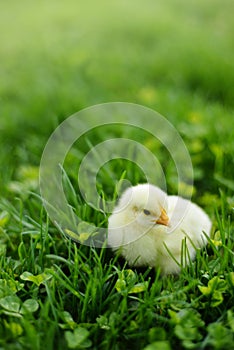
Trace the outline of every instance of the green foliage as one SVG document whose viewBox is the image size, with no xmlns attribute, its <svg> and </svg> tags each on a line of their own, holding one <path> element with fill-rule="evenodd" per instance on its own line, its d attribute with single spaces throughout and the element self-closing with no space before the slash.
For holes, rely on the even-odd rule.
<svg viewBox="0 0 234 350">
<path fill-rule="evenodd" d="M 0 3 L 1 32 L 6 34 L 1 41 L 0 158 L 0 348 L 6 350 L 77 349 L 112 350 L 133 349 L 155 350 L 186 349 L 232 349 L 234 341 L 234 246 L 233 231 L 234 185 L 233 181 L 234 145 L 232 126 L 234 101 L 233 18 L 233 5 L 231 1 L 171 0 L 160 2 L 151 0 L 147 3 L 119 1 L 115 3 L 105 0 L 90 7 L 89 2 L 71 0 L 67 3 L 56 0 L 35 2 L 25 0 Z M 95 232 L 95 226 L 107 227 L 108 216 L 102 211 L 98 212 L 82 200 L 77 184 L 77 168 L 90 147 L 109 138 L 122 137 L 136 139 L 156 155 L 163 168 L 170 193 L 177 193 L 177 170 L 166 149 L 148 134 L 137 132 L 134 128 L 108 127 L 92 130 L 74 145 L 69 152 L 63 165 L 64 189 L 70 205 L 83 220 L 74 232 L 67 226 L 67 235 L 76 239 L 77 244 L 67 238 L 49 221 L 39 194 L 38 175 L 41 155 L 50 134 L 66 117 L 87 106 L 108 101 L 128 101 L 141 104 L 156 110 L 166 117 L 179 131 L 190 153 L 194 169 L 193 199 L 207 211 L 213 222 L 213 234 L 205 249 L 197 251 L 196 260 L 183 269 L 180 275 L 161 278 L 159 272 L 149 268 L 131 269 L 108 249 L 94 249 L 78 243 L 85 243 Z M 116 200 L 120 189 L 124 188 L 126 179 L 135 184 L 145 180 L 143 172 L 131 162 L 120 158 L 103 165 L 97 175 L 97 188 L 104 208 L 108 200 Z M 184 196 L 192 190 L 189 184 L 182 182 L 178 185 Z"/>
<path fill-rule="evenodd" d="M 213 323 L 209 324 L 207 328 L 208 334 L 204 342 L 204 344 L 218 350 L 219 349 L 230 349 L 234 341 L 234 338 L 233 331 L 226 327 L 221 323 L 217 322 L 218 323 Z"/>
<path fill-rule="evenodd" d="M 123 294 L 128 293 L 126 294 L 131 294 L 143 292 L 143 291 L 147 290 L 148 286 L 148 282 L 146 281 L 145 281 L 141 283 L 134 283 L 137 281 L 137 277 L 135 273 L 130 269 L 126 269 L 128 270 L 118 271 L 118 275 L 119 277 L 116 282 L 115 287 L 117 291 Z"/>
<path fill-rule="evenodd" d="M 143 350 L 171 350 L 171 347 L 168 341 L 157 341 L 155 342 L 154 342 L 144 348 Z"/>
<path fill-rule="evenodd" d="M 174 329 L 175 334 L 182 342 L 184 349 L 193 349 L 198 348 L 202 339 L 201 329 L 204 327 L 205 323 L 202 321 L 201 316 L 196 310 L 190 309 L 183 309 L 177 313 L 173 312 L 174 311 L 169 310 L 169 314 L 172 320 L 175 325 L 175 331 Z"/>
<path fill-rule="evenodd" d="M 67 331 L 65 332 L 65 336 L 68 346 L 69 349 L 79 349 L 90 348 L 92 344 L 92 342 L 88 339 L 89 333 L 86 328 L 78 327 L 72 333 L 71 331 Z"/>
<path fill-rule="evenodd" d="M 48 273 L 45 272 L 37 275 L 33 275 L 32 273 L 26 271 L 21 274 L 20 276 L 21 280 L 28 281 L 30 281 L 34 283 L 38 286 L 41 286 L 39 285 L 43 284 L 52 277 L 52 275 Z"/>
<path fill-rule="evenodd" d="M 30 313 L 36 312 L 39 306 L 37 301 L 33 299 L 27 299 L 21 306 L 21 300 L 16 296 L 14 295 L 10 295 L 0 299 L 0 305 L 2 308 L 2 313 L 8 315 L 12 316 L 19 317 L 29 312 Z"/>
<path fill-rule="evenodd" d="M 212 307 L 216 307 L 217 306 L 223 302 L 223 293 L 227 290 L 228 286 L 225 280 L 220 278 L 216 276 L 217 277 L 213 277 L 208 283 L 208 285 L 207 287 L 203 286 L 198 286 L 202 294 L 207 297 L 211 297 L 211 305 Z"/>
</svg>

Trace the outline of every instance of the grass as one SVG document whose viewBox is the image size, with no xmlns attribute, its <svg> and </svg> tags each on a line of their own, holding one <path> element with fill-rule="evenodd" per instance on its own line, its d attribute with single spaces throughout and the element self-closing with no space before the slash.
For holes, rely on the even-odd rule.
<svg viewBox="0 0 234 350">
<path fill-rule="evenodd" d="M 120 1 L 114 4 L 103 0 L 92 8 L 84 2 L 42 1 L 36 4 L 24 0 L 19 3 L 13 1 L 0 4 L 1 32 L 6 33 L 1 42 L 1 68 L 0 186 L 0 350 L 31 349 L 143 349 L 147 350 L 170 349 L 231 349 L 234 342 L 234 286 L 233 231 L 234 183 L 233 178 L 234 146 L 232 126 L 234 65 L 233 60 L 233 3 L 228 0 L 197 1 L 171 0 L 159 3 L 152 1 L 144 4 Z M 176 127 L 188 148 L 194 168 L 194 183 L 193 200 L 206 210 L 213 222 L 213 234 L 206 248 L 198 251 L 196 259 L 177 276 L 161 277 L 158 270 L 146 268 L 137 269 L 129 267 L 120 257 L 114 256 L 109 249 L 88 247 L 69 240 L 49 219 L 41 201 L 38 184 L 38 172 L 42 152 L 51 133 L 65 118 L 87 106 L 109 101 L 127 101 L 144 105 L 160 112 Z M 177 193 L 176 169 L 166 150 L 147 135 L 120 127 L 95 129 L 76 143 L 67 156 L 64 165 L 64 188 L 70 204 L 84 221 L 103 227 L 107 226 L 108 215 L 93 209 L 81 198 L 77 184 L 77 168 L 90 146 L 114 137 L 135 138 L 157 155 L 165 173 L 169 193 Z M 145 180 L 142 171 L 132 162 L 119 158 L 104 165 L 97 175 L 97 187 L 104 205 L 110 199 L 116 198 L 116 185 L 123 176 L 134 185 Z"/>
</svg>

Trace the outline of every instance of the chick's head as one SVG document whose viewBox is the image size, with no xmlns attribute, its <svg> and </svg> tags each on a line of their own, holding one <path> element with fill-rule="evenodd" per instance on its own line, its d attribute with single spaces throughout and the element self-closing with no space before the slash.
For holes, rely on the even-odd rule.
<svg viewBox="0 0 234 350">
<path fill-rule="evenodd" d="M 167 215 L 167 198 L 166 193 L 157 187 L 149 184 L 141 184 L 136 186 L 128 188 L 123 194 L 120 199 L 118 207 L 119 210 L 123 210 L 128 218 L 128 221 L 136 221 L 138 225 L 142 226 L 145 228 L 149 228 L 155 225 L 161 225 L 168 226 L 169 219 Z"/>
</svg>

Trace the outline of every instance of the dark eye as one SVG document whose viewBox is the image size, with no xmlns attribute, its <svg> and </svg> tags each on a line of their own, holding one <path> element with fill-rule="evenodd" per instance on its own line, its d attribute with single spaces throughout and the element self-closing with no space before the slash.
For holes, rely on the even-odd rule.
<svg viewBox="0 0 234 350">
<path fill-rule="evenodd" d="M 149 210 L 145 209 L 143 211 L 145 215 L 150 215 L 151 214 Z"/>
</svg>

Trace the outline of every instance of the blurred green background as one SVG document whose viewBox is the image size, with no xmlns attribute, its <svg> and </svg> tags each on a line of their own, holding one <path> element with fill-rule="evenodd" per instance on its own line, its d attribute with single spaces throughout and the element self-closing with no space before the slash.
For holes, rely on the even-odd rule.
<svg viewBox="0 0 234 350">
<path fill-rule="evenodd" d="M 115 1 L 9 0 L 0 2 L 0 268 L 0 348 L 5 350 L 86 348 L 119 350 L 128 348 L 143 349 L 230 349 L 233 342 L 234 317 L 233 288 L 234 282 L 233 267 L 234 149 L 233 114 L 234 104 L 234 39 L 234 0 L 215 0 Z M 124 262 L 115 258 L 109 249 L 99 252 L 84 245 L 77 245 L 63 237 L 61 233 L 47 217 L 39 196 L 38 175 L 41 156 L 49 136 L 64 119 L 86 107 L 112 101 L 137 103 L 153 109 L 168 119 L 180 133 L 190 153 L 194 171 L 194 201 L 203 207 L 211 217 L 214 235 L 204 251 L 199 250 L 195 261 L 180 275 L 162 279 L 158 273 L 125 270 Z M 93 144 L 115 137 L 138 138 L 159 160 L 165 173 L 169 193 L 177 193 L 176 167 L 171 156 L 147 135 L 135 134 L 134 128 L 110 127 L 95 129 L 74 145 L 65 162 L 64 191 L 75 213 L 85 221 L 103 227 L 107 226 L 108 216 L 93 209 L 79 197 L 77 182 L 77 167 Z M 97 187 L 104 206 L 106 199 L 116 199 L 115 185 L 123 175 L 134 184 L 143 180 L 143 174 L 133 163 L 118 159 L 103 165 L 97 176 Z M 130 296 L 131 289 L 135 283 L 144 291 Z M 116 281 L 124 282 L 123 293 L 116 288 Z M 191 189 L 187 183 L 182 183 L 185 192 Z M 26 302 L 28 314 L 23 308 Z"/>
<path fill-rule="evenodd" d="M 89 1 L 65 1 L 57 0 L 32 2 L 28 0 L 19 2 L 11 0 L 0 4 L 1 56 L 0 74 L 1 78 L 0 97 L 0 115 L 1 151 L 0 160 L 2 185 L 15 177 L 15 169 L 22 164 L 39 165 L 41 153 L 50 134 L 61 121 L 81 109 L 94 104 L 112 101 L 127 101 L 151 107 L 169 119 L 176 127 L 184 138 L 193 158 L 195 169 L 203 162 L 203 172 L 217 172 L 220 179 L 228 178 L 231 187 L 232 174 L 229 170 L 233 165 L 233 134 L 232 130 L 233 118 L 234 94 L 233 84 L 234 78 L 233 39 L 234 25 L 233 18 L 234 2 L 230 0 L 187 1 L 181 0 L 152 1 L 109 1 L 103 0 L 96 3 Z M 198 153 L 205 150 L 198 162 L 192 153 Z"/>
</svg>

